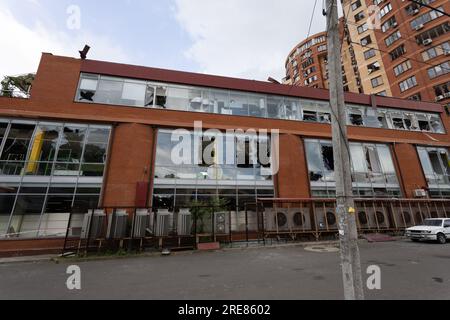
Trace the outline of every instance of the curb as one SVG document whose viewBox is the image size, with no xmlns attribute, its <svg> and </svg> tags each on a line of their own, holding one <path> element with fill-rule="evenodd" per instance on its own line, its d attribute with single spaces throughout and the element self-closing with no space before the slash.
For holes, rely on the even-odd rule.
<svg viewBox="0 0 450 320">
<path fill-rule="evenodd" d="M 258 250 L 270 249 L 274 249 L 296 247 L 318 246 L 329 245 L 334 246 L 338 246 L 339 242 L 337 241 L 323 241 L 319 242 L 306 242 L 302 243 L 282 244 L 277 245 L 257 246 L 247 246 L 231 248 L 222 248 L 217 250 L 199 251 L 198 250 L 188 251 L 173 252 L 169 255 L 172 256 L 193 255 L 198 254 L 227 252 L 260 249 Z M 116 260 L 132 259 L 141 258 L 148 258 L 165 257 L 159 252 L 153 252 L 149 253 L 145 253 L 129 255 L 119 256 L 96 256 L 81 258 L 74 257 L 72 258 L 66 258 L 56 257 L 50 260 L 58 264 L 60 263 L 83 262 L 103 261 Z"/>
<path fill-rule="evenodd" d="M 119 260 L 143 258 L 164 257 L 160 252 L 146 252 L 148 253 L 128 254 L 120 256 L 119 255 L 103 256 L 79 257 L 73 257 L 63 258 L 58 255 L 48 256 L 16 257 L 10 258 L 0 258 L 0 265 L 10 264 L 27 263 L 49 262 L 53 262 L 57 264 L 61 263 L 84 262 Z M 195 250 L 191 251 L 185 251 L 173 252 L 169 255 L 171 256 L 192 255 L 197 254 L 217 252 L 226 252 L 250 250 L 279 249 L 297 247 L 322 246 L 332 246 L 339 247 L 339 240 L 329 240 L 331 241 L 307 242 L 292 243 L 282 244 L 278 244 L 262 246 L 248 246 L 244 245 L 239 247 L 227 247 L 216 250 L 202 251 Z M 395 237 L 396 242 L 406 239 L 405 237 Z M 367 243 L 367 240 L 359 238 L 358 243 Z"/>
</svg>

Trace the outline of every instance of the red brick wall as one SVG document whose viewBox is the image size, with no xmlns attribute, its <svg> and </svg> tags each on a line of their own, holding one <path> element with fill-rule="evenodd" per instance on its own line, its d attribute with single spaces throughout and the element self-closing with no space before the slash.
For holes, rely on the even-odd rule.
<svg viewBox="0 0 450 320">
<path fill-rule="evenodd" d="M 420 161 L 416 149 L 415 145 L 401 143 L 394 145 L 394 150 L 399 166 L 401 170 L 401 175 L 406 198 L 414 198 L 414 190 L 419 189 L 427 185 Z"/>
<path fill-rule="evenodd" d="M 150 182 L 153 141 L 154 139 L 152 126 L 139 124 L 119 124 L 114 128 L 113 143 L 110 153 L 110 162 L 105 181 L 105 185 L 103 206 L 107 207 L 114 206 L 135 206 L 137 198 L 136 196 L 137 184 L 140 182 Z"/>
<path fill-rule="evenodd" d="M 277 187 L 278 197 L 285 198 L 310 198 L 310 192 L 308 176 L 308 170 L 305 155 L 304 144 L 302 140 L 299 136 L 288 134 L 282 134 L 280 137 L 280 156 L 279 163 L 280 165 L 279 172 L 277 176 Z"/>
</svg>

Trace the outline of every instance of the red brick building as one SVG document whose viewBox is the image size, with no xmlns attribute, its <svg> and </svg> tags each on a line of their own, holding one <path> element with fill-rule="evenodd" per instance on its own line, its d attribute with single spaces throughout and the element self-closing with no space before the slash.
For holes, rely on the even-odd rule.
<svg viewBox="0 0 450 320">
<path fill-rule="evenodd" d="M 0 97 L 0 236 L 0 253 L 13 250 L 31 251 L 37 248 L 60 248 L 68 226 L 69 211 L 75 213 L 70 226 L 73 230 L 82 228 L 83 217 L 89 209 L 100 207 L 153 207 L 169 213 L 185 212 L 192 201 L 208 201 L 216 196 L 225 199 L 231 213 L 235 215 L 242 211 L 246 203 L 262 198 L 309 199 L 334 198 L 334 173 L 331 140 L 330 114 L 327 90 L 274 84 L 270 83 L 72 58 L 43 54 L 29 99 Z M 354 171 L 354 188 L 356 197 L 364 199 L 410 199 L 420 195 L 417 190 L 426 189 L 430 198 L 444 199 L 450 196 L 448 152 L 450 121 L 442 106 L 438 104 L 351 93 L 347 93 L 349 135 Z M 279 130 L 279 169 L 274 176 L 263 173 L 265 167 L 259 160 L 240 163 L 233 160 L 225 165 L 175 164 L 170 156 L 174 146 L 174 130 L 182 128 L 192 136 L 197 121 L 202 121 L 203 129 L 217 129 L 223 132 L 229 129 Z M 260 149 L 268 141 L 247 136 L 241 141 L 239 135 L 225 133 L 229 139 L 224 149 L 243 150 L 249 160 L 253 143 Z M 308 228 L 323 226 L 318 216 L 311 216 Z M 232 216 L 230 228 L 240 229 L 239 217 Z M 438 215 L 448 214 L 443 205 L 433 211 Z M 204 138 L 200 148 L 210 145 L 213 140 Z M 223 147 L 214 142 L 215 154 Z"/>
</svg>

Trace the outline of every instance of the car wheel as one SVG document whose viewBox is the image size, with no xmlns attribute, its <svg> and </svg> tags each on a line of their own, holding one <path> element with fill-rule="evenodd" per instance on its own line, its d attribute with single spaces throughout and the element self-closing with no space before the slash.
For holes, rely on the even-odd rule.
<svg viewBox="0 0 450 320">
<path fill-rule="evenodd" d="M 437 235 L 437 241 L 441 244 L 445 244 L 446 242 L 446 238 L 444 234 L 440 233 L 438 234 Z"/>
<path fill-rule="evenodd" d="M 419 242 L 419 239 L 410 239 L 414 242 Z"/>
</svg>

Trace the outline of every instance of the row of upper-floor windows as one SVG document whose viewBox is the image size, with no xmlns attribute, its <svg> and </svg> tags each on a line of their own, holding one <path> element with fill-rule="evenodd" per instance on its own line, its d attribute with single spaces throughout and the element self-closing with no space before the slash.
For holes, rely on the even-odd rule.
<svg viewBox="0 0 450 320">
<path fill-rule="evenodd" d="M 331 123 L 331 110 L 328 102 L 258 94 L 236 91 L 184 86 L 151 82 L 88 74 L 82 74 L 76 99 L 80 102 L 97 103 L 185 111 L 268 118 L 327 123 Z M 348 105 L 348 124 L 379 128 L 406 130 L 421 130 L 430 132 L 445 133 L 439 114 L 389 109 L 374 109 L 370 107 Z M 399 126 L 396 120 L 399 116 L 402 119 L 409 119 L 404 126 Z M 359 110 L 361 120 L 355 121 L 355 110 Z"/>
</svg>

